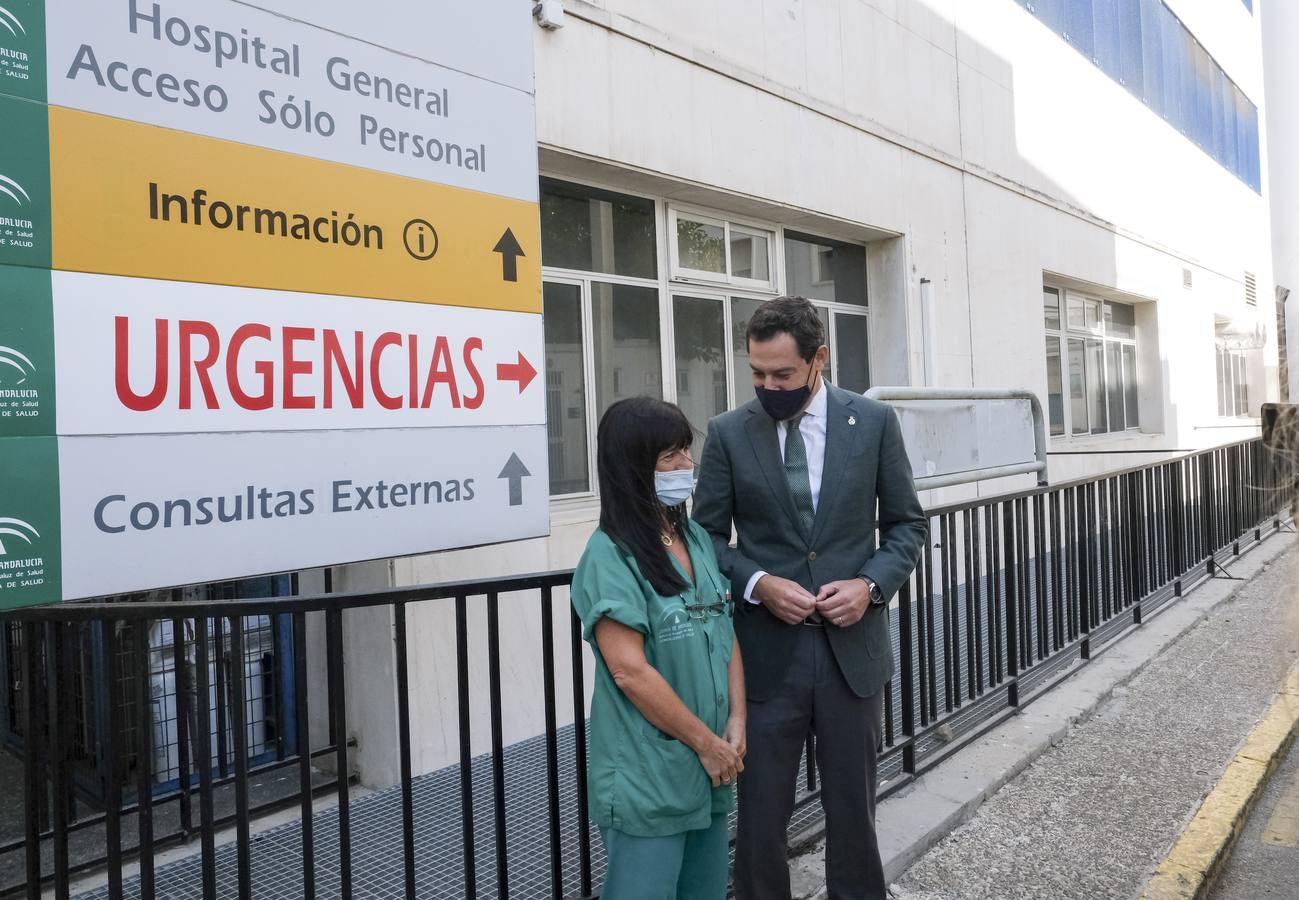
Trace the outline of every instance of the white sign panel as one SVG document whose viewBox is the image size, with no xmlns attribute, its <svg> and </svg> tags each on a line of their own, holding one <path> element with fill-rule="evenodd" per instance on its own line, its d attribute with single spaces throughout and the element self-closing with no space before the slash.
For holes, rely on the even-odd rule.
<svg viewBox="0 0 1299 900">
<path fill-rule="evenodd" d="M 1034 424 L 1031 402 L 1026 399 L 1001 400 L 974 399 L 970 400 L 890 400 L 897 413 L 915 478 L 951 475 L 1033 462 L 1037 460 Z"/>
<path fill-rule="evenodd" d="M 517 3 L 488 28 L 480 19 L 494 3 L 401 3 L 409 27 L 425 26 L 405 36 L 383 34 L 412 57 L 343 35 L 364 34 L 377 5 L 395 13 L 398 3 L 308 4 L 312 13 L 334 12 L 323 17 L 328 31 L 229 0 L 51 0 L 47 3 L 48 103 L 534 202 L 538 194 L 529 19 Z M 507 86 L 427 61 L 446 47 L 454 59 L 485 39 L 493 45 L 486 59 L 509 58 L 509 69 L 528 73 L 518 86 Z M 409 46 L 433 40 L 432 54 L 416 54 Z M 473 32 L 457 22 L 472 17 Z M 303 14 L 305 21 L 322 21 L 322 17 Z"/>
<path fill-rule="evenodd" d="M 548 530 L 547 442 L 545 425 L 520 427 L 59 438 L 63 597 L 72 598 L 115 593 L 539 536 Z"/>
<path fill-rule="evenodd" d="M 112 434 L 544 424 L 543 333 L 541 315 L 53 271 L 52 282 L 59 434 Z"/>
<path fill-rule="evenodd" d="M 530 16 L 518 14 L 531 8 L 531 0 L 369 0 L 247 0 L 253 5 L 424 59 L 435 60 L 444 65 L 528 92 L 533 91 L 532 40 L 533 25 Z"/>
</svg>

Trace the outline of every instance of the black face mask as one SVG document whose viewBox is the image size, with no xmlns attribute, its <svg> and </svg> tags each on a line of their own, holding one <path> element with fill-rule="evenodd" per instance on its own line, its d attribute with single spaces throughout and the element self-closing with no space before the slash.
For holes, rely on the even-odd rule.
<svg viewBox="0 0 1299 900">
<path fill-rule="evenodd" d="M 810 368 L 807 384 L 793 390 L 772 390 L 759 386 L 755 386 L 755 394 L 765 412 L 775 421 L 785 421 L 797 414 L 807 402 L 811 395 L 810 381 L 812 373 Z"/>
</svg>

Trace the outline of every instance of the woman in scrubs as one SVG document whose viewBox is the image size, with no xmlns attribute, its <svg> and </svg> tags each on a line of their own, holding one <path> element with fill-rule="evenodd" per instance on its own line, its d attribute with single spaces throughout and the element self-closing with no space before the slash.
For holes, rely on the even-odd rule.
<svg viewBox="0 0 1299 900">
<path fill-rule="evenodd" d="M 590 539 L 574 576 L 571 598 L 597 662 L 591 713 L 588 792 L 590 812 L 604 839 L 609 864 L 601 897 L 607 900 L 725 900 L 728 869 L 728 815 L 734 801 L 733 786 L 745 756 L 745 705 L 741 657 L 732 626 L 730 598 L 707 533 L 687 516 L 685 503 L 694 489 L 691 425 L 677 406 L 643 396 L 611 405 L 599 424 L 597 462 L 601 499 L 600 527 Z"/>
</svg>

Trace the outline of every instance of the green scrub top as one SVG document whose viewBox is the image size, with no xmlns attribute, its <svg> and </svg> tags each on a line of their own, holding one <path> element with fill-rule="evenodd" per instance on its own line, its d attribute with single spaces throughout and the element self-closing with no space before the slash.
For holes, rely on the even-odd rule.
<svg viewBox="0 0 1299 900">
<path fill-rule="evenodd" d="M 689 747 L 651 725 L 616 685 L 597 645 L 594 625 L 604 616 L 643 633 L 646 660 L 662 675 L 688 709 L 720 737 L 729 717 L 728 667 L 735 640 L 726 580 L 721 576 L 708 534 L 695 522 L 689 521 L 686 541 L 697 579 L 679 596 L 661 597 L 641 573 L 634 557 L 599 529 L 592 535 L 574 575 L 571 598 L 597 662 L 589 729 L 588 792 L 590 814 L 595 824 L 641 837 L 660 837 L 709 827 L 715 815 L 728 813 L 733 803 L 733 786 L 714 787 L 698 757 Z M 722 614 L 692 618 L 686 606 L 725 603 Z M 674 561 L 682 577 L 686 572 Z"/>
</svg>

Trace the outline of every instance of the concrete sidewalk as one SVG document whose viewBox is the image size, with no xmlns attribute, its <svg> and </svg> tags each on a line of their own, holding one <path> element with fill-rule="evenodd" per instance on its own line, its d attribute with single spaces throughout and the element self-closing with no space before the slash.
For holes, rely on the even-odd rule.
<svg viewBox="0 0 1299 900">
<path fill-rule="evenodd" d="M 1294 535 L 1280 533 L 1231 567 L 1247 581 L 1211 581 L 1111 648 L 1047 696 L 881 805 L 879 825 L 886 865 L 898 898 L 1130 898 L 1138 893 L 1268 705 L 1296 658 L 1299 628 L 1296 611 Z M 791 864 L 799 896 L 825 896 L 820 847 Z"/>
</svg>

